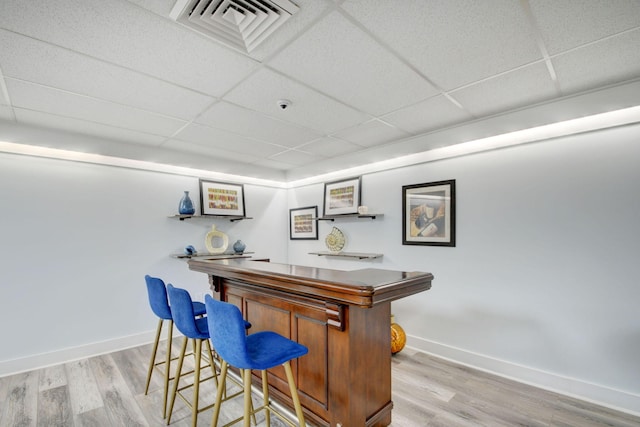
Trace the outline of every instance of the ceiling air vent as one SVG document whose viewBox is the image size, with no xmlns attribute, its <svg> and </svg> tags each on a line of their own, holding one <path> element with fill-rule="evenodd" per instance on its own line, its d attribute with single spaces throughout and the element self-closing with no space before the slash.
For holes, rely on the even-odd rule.
<svg viewBox="0 0 640 427">
<path fill-rule="evenodd" d="M 245 52 L 249 53 L 298 10 L 298 6 L 288 0 L 178 0 L 170 13 L 170 17 L 180 23 L 192 29 Z"/>
</svg>

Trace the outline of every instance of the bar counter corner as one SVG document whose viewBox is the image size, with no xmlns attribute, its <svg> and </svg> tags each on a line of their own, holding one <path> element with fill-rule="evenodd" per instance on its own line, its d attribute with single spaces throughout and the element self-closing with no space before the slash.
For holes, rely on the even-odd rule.
<svg viewBox="0 0 640 427">
<path fill-rule="evenodd" d="M 189 269 L 207 274 L 214 297 L 237 305 L 252 326 L 249 333 L 271 330 L 279 333 L 308 347 L 309 353 L 292 363 L 305 415 L 313 425 L 339 427 L 381 427 L 390 425 L 393 404 L 391 400 L 391 335 L 390 330 L 391 302 L 430 289 L 433 275 L 425 272 L 405 272 L 370 268 L 346 271 L 240 259 L 216 260 L 190 259 Z M 283 367 L 269 370 L 270 390 L 278 402 L 292 408 Z"/>
</svg>

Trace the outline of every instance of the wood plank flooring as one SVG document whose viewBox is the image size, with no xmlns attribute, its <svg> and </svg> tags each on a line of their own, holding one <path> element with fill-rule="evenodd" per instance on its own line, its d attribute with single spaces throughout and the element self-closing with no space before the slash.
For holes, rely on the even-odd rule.
<svg viewBox="0 0 640 427">
<path fill-rule="evenodd" d="M 546 426 L 571 427 L 640 427 L 640 418 L 522 384 L 465 367 L 408 349 L 392 357 L 393 393 L 393 427 Z M 151 346 L 147 345 L 108 354 L 0 378 L 0 427 L 57 426 L 162 426 L 166 424 L 161 415 L 162 401 L 161 372 L 155 371 L 149 394 L 144 396 L 146 372 Z M 220 423 L 225 423 L 242 414 L 242 397 L 223 403 Z M 190 410 L 177 398 L 171 425 L 181 427 L 190 426 Z M 210 382 L 201 388 L 201 402 L 206 404 L 214 400 L 214 385 Z M 210 426 L 212 409 L 199 414 L 198 425 Z M 281 427 L 286 425 L 276 418 L 272 418 L 272 426 Z M 259 414 L 258 425 L 265 426 L 264 415 Z M 173 344 L 177 355 L 181 338 Z"/>
</svg>

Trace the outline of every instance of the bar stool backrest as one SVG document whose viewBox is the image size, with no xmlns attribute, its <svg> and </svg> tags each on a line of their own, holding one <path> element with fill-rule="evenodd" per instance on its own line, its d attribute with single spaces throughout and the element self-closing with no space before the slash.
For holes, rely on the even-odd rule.
<svg viewBox="0 0 640 427">
<path fill-rule="evenodd" d="M 149 301 L 151 308 L 155 315 L 162 319 L 168 320 L 172 319 L 172 315 L 168 300 L 167 293 L 164 281 L 162 279 L 145 275 L 145 279 L 148 292 Z"/>
<path fill-rule="evenodd" d="M 167 284 L 167 291 L 172 309 L 173 321 L 180 332 L 185 336 L 189 338 L 208 339 L 209 333 L 206 319 L 200 319 L 196 320 L 193 308 L 193 302 L 188 292 L 184 289 L 174 287 L 172 284 Z"/>
<path fill-rule="evenodd" d="M 233 304 L 218 301 L 208 295 L 204 297 L 207 308 L 207 317 L 209 325 L 210 335 L 213 346 L 220 357 L 232 366 L 242 369 L 251 369 L 254 365 L 247 348 L 245 326 L 245 322 L 239 309 Z"/>
</svg>

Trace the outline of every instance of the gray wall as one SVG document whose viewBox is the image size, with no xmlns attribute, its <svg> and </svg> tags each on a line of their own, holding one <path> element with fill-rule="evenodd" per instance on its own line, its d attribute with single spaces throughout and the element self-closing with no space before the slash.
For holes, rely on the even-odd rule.
<svg viewBox="0 0 640 427">
<path fill-rule="evenodd" d="M 275 261 L 286 262 L 286 218 L 282 215 L 286 201 L 285 190 L 245 185 L 246 211 L 255 219 L 236 222 L 202 219 L 180 221 L 167 217 L 176 213 L 184 190 L 189 190 L 194 202 L 198 200 L 198 178 L 89 164 L 5 154 L 0 154 L 0 236 L 1 283 L 0 290 L 0 313 L 5 345 L 0 346 L 0 363 L 29 356 L 112 340 L 123 339 L 121 346 L 140 339 L 151 339 L 157 321 L 150 310 L 144 283 L 144 274 L 156 275 L 177 286 L 187 288 L 196 300 L 209 288 L 207 275 L 189 271 L 185 261 L 169 257 L 171 253 L 180 253 L 186 245 L 192 244 L 198 249 L 205 250 L 204 237 L 214 224 L 229 236 L 230 245 L 239 238 L 247 244 L 247 251 L 266 253 Z"/>
<path fill-rule="evenodd" d="M 434 278 L 432 290 L 393 303 L 392 311 L 409 336 L 408 345 L 468 364 L 547 387 L 640 412 L 640 318 L 637 267 L 640 251 L 640 126 L 636 125 L 462 157 L 363 176 L 362 202 L 385 217 L 374 220 L 347 220 L 319 224 L 320 241 L 289 241 L 290 263 L 345 269 L 373 267 L 433 272 Z M 457 247 L 402 246 L 402 186 L 455 178 L 457 194 Z M 346 251 L 385 253 L 381 261 L 349 261 L 311 256 L 307 252 L 324 249 L 324 238 L 334 224 L 347 235 Z M 323 184 L 298 188 L 289 195 L 290 206 L 322 205 Z"/>
</svg>

